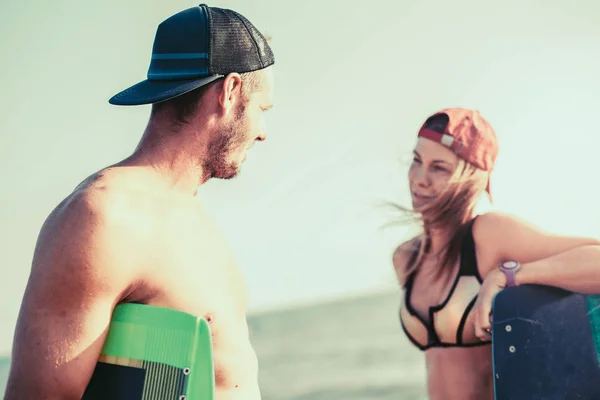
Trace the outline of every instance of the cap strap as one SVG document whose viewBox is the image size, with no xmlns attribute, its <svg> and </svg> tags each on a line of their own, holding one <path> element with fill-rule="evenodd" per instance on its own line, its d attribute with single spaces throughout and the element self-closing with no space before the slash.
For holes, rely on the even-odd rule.
<svg viewBox="0 0 600 400">
<path fill-rule="evenodd" d="M 458 154 L 462 151 L 462 144 L 452 136 L 448 134 L 444 134 L 425 128 L 424 128 L 419 131 L 418 136 L 426 138 L 444 145 Z"/>
</svg>

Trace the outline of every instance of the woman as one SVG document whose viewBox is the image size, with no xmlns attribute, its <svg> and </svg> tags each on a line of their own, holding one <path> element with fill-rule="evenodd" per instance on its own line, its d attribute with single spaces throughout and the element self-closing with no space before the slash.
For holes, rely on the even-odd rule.
<svg viewBox="0 0 600 400">
<path fill-rule="evenodd" d="M 442 110 L 429 117 L 420 129 L 409 174 L 409 180 L 413 209 L 423 226 L 422 234 L 398 246 L 392 259 L 399 281 L 404 288 L 404 297 L 400 312 L 402 327 L 413 344 L 425 352 L 429 398 L 433 400 L 460 399 L 493 399 L 490 322 L 492 301 L 495 294 L 508 285 L 531 283 L 554 286 L 583 293 L 600 293 L 600 241 L 591 238 L 562 236 L 546 233 L 511 216 L 495 212 L 475 216 L 475 206 L 484 191 L 490 192 L 490 177 L 498 152 L 497 138 L 491 126 L 477 111 L 457 108 Z"/>
</svg>

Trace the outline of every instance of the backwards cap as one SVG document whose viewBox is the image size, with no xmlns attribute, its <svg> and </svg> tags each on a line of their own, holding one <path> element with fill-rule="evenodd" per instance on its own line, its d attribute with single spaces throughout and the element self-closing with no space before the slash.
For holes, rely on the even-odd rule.
<svg viewBox="0 0 600 400">
<path fill-rule="evenodd" d="M 495 133 L 489 122 L 483 118 L 479 112 L 474 110 L 461 108 L 448 108 L 437 112 L 429 117 L 418 132 L 418 136 L 437 142 L 449 148 L 460 158 L 480 169 L 491 173 L 496 162 L 498 151 L 498 141 Z M 447 122 L 441 130 L 443 133 L 427 128 L 430 119 L 442 115 Z M 490 178 L 485 189 L 491 197 Z"/>
</svg>

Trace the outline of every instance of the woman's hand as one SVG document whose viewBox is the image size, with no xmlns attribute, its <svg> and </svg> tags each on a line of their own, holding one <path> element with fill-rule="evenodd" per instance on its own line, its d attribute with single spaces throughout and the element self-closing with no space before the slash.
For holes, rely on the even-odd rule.
<svg viewBox="0 0 600 400">
<path fill-rule="evenodd" d="M 494 269 L 488 273 L 482 284 L 473 310 L 474 316 L 475 334 L 481 341 L 491 340 L 492 304 L 495 295 L 506 286 L 506 277 L 500 269 Z"/>
</svg>

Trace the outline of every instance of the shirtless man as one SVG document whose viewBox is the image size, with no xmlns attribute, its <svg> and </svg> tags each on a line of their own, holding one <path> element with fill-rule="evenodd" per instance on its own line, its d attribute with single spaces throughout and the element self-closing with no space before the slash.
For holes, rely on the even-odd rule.
<svg viewBox="0 0 600 400">
<path fill-rule="evenodd" d="M 248 150 L 255 142 L 264 140 L 263 113 L 273 105 L 271 95 L 273 54 L 266 40 L 250 22 L 235 12 L 201 5 L 178 13 L 163 22 L 156 32 L 148 79 L 112 97 L 110 103 L 120 105 L 153 104 L 150 119 L 139 144 L 131 156 L 94 174 L 84 181 L 53 210 L 41 228 L 16 328 L 6 400 L 80 400 L 92 374 L 101 350 L 114 307 L 120 303 L 134 302 L 173 308 L 206 318 L 212 326 L 217 399 L 260 399 L 257 359 L 248 337 L 244 282 L 224 241 L 195 198 L 198 187 L 211 178 L 229 179 L 237 175 Z"/>
</svg>

